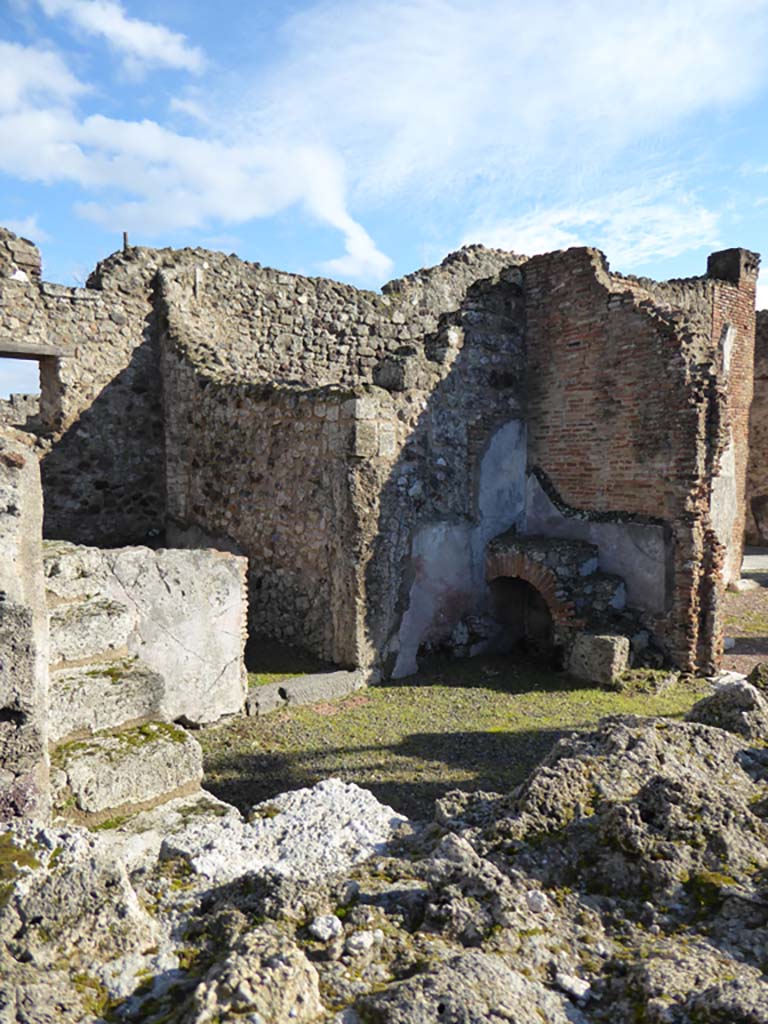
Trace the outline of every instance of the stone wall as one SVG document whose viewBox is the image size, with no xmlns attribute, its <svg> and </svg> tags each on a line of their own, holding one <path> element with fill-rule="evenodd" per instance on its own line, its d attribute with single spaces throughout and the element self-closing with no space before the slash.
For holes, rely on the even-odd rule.
<svg viewBox="0 0 768 1024">
<path fill-rule="evenodd" d="M 197 373 L 170 341 L 163 365 L 166 389 L 173 397 L 166 410 L 166 426 L 168 514 L 177 524 L 197 526 L 226 547 L 233 543 L 248 556 L 251 627 L 288 643 L 299 644 L 338 664 L 358 664 L 354 641 L 354 604 L 345 570 L 353 552 L 344 546 L 353 540 L 354 528 L 346 487 L 347 454 L 353 443 L 353 424 L 349 410 L 355 394 L 334 389 L 306 390 L 220 382 Z"/>
<path fill-rule="evenodd" d="M 264 268 L 216 252 L 128 249 L 101 262 L 83 290 L 42 284 L 0 262 L 0 344 L 18 340 L 60 353 L 43 364 L 42 418 L 50 425 L 43 468 L 48 536 L 113 545 L 191 528 L 250 559 L 251 626 L 345 664 L 376 664 L 399 675 L 413 669 L 420 646 L 442 643 L 461 619 L 488 610 L 483 553 L 490 539 L 512 527 L 598 545 L 602 571 L 619 574 L 659 640 L 681 667 L 708 667 L 718 658 L 720 593 L 740 562 L 756 259 L 738 249 L 712 256 L 707 277 L 661 283 L 611 274 L 598 251 L 579 248 L 532 259 L 469 246 L 438 266 L 390 283 L 379 294 Z M 7 253 L 19 242 L 3 232 Z"/>
<path fill-rule="evenodd" d="M 41 260 L 39 251 L 32 241 L 15 235 L 6 229 L 0 228 L 0 277 L 7 277 L 23 281 L 39 281 L 41 274 Z"/>
<path fill-rule="evenodd" d="M 381 664 L 385 674 L 406 675 L 415 670 L 418 651 L 423 645 L 440 646 L 465 616 L 487 612 L 488 594 L 484 576 L 484 551 L 487 540 L 518 522 L 524 506 L 525 468 L 525 315 L 520 272 L 513 257 L 502 271 L 471 286 L 457 311 L 445 315 L 416 352 L 390 364 L 388 376 L 396 411 L 397 445 L 391 457 L 358 461 L 351 482 L 355 502 L 361 510 L 361 534 L 364 542 L 359 563 L 359 590 L 365 605 L 367 658 Z"/>
<path fill-rule="evenodd" d="M 331 384 L 349 386 L 374 382 L 379 363 L 409 346 L 422 344 L 424 337 L 436 329 L 440 316 L 457 309 L 471 284 L 522 258 L 481 247 L 469 247 L 454 254 L 437 267 L 385 285 L 382 295 L 328 280 L 284 273 L 215 253 L 178 253 L 175 265 L 164 270 L 163 286 L 166 303 L 183 316 L 187 348 L 196 364 L 213 375 L 228 375 L 243 380 L 276 382 L 313 387 Z"/>
<path fill-rule="evenodd" d="M 41 416 L 51 443 L 41 466 L 46 501 L 45 534 L 80 542 L 115 544 L 141 540 L 162 528 L 164 511 L 161 403 L 151 285 L 164 253 L 130 248 L 99 265 L 84 288 L 71 288 L 4 275 L 0 259 L 0 349 L 21 343 L 41 349 Z M 8 232 L 0 231 L 0 247 L 19 242 Z M 44 355 L 52 349 L 61 355 Z"/>
<path fill-rule="evenodd" d="M 750 263 L 737 284 L 713 277 L 723 273 L 722 262 L 710 266 L 711 277 L 657 285 L 609 274 L 601 253 L 585 248 L 533 258 L 524 267 L 527 309 L 529 464 L 538 470 L 562 504 L 591 518 L 667 526 L 669 573 L 666 613 L 655 616 L 654 630 L 681 667 L 710 668 L 718 659 L 722 631 L 714 615 L 725 583 L 740 565 L 741 527 L 738 512 L 729 516 L 723 509 L 740 503 L 746 447 L 746 420 L 751 373 L 751 309 L 754 305 L 755 257 L 733 249 Z M 731 325 L 728 366 L 722 356 L 727 323 Z M 725 564 L 729 547 L 733 550 L 732 569 Z"/>
<path fill-rule="evenodd" d="M 49 812 L 49 786 L 47 698 L 48 624 L 42 573 L 42 496 L 37 455 L 29 445 L 7 433 L 0 435 L 0 820 L 22 815 L 45 820 Z"/>
<path fill-rule="evenodd" d="M 749 458 L 747 484 L 745 537 L 748 544 L 763 546 L 768 544 L 768 333 L 768 309 L 757 312 L 756 324 L 754 375 L 754 395 L 750 413 L 749 436 Z"/>
<path fill-rule="evenodd" d="M 11 394 L 8 399 L 0 399 L 0 426 L 7 427 L 24 428 L 28 426 L 33 427 L 39 427 L 40 394 Z"/>
</svg>

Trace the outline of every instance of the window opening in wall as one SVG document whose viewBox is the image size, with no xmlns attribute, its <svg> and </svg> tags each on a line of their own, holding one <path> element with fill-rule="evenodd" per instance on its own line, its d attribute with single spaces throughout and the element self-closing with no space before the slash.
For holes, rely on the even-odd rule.
<svg viewBox="0 0 768 1024">
<path fill-rule="evenodd" d="M 532 585 L 519 577 L 500 577 L 493 580 L 490 584 L 494 617 L 504 628 L 506 639 L 504 646 L 512 653 L 530 655 L 542 658 L 556 666 L 559 658 L 552 616 L 542 594 Z"/>
<path fill-rule="evenodd" d="M 61 352 L 53 346 L 37 346 L 13 343 L 0 346 L 0 424 L 31 430 L 53 431 L 60 427 L 62 416 L 62 389 L 60 377 Z"/>
<path fill-rule="evenodd" d="M 22 429 L 36 427 L 39 423 L 41 386 L 40 381 L 40 367 L 37 360 L 0 357 L 0 426 L 10 426 Z"/>
</svg>

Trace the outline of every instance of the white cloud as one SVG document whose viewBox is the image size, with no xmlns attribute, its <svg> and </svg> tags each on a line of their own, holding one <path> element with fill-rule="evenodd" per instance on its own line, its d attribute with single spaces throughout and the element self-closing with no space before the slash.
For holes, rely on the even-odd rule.
<svg viewBox="0 0 768 1024">
<path fill-rule="evenodd" d="M 735 18 L 732 0 L 643 0 L 634 4 L 607 4 L 600 0 L 543 0 L 527 6 L 513 0 L 338 0 L 317 3 L 292 18 L 282 32 L 288 53 L 244 90 L 238 131 L 248 123 L 275 136 L 319 140 L 343 153 L 352 184 L 364 195 L 387 197 L 400 188 L 415 187 L 430 198 L 465 184 L 515 182 L 531 188 L 531 174 L 567 173 L 578 159 L 593 166 L 629 144 L 677 124 L 680 119 L 745 98 L 766 77 L 765 47 L 768 36 L 768 4 L 763 0 L 750 0 Z"/>
<path fill-rule="evenodd" d="M 757 284 L 756 307 L 759 310 L 768 309 L 768 280 L 761 280 L 759 279 Z"/>
<path fill-rule="evenodd" d="M 22 219 L 8 218 L 0 216 L 0 223 L 4 227 L 18 235 L 31 240 L 37 244 L 50 240 L 50 235 L 39 225 L 37 215 L 33 214 Z"/>
<path fill-rule="evenodd" d="M 180 113 L 207 126 L 211 126 L 211 119 L 203 104 L 193 99 L 187 98 L 172 97 L 169 103 L 169 111 L 176 113 Z"/>
<path fill-rule="evenodd" d="M 638 0 L 634 5 L 606 4 L 601 0 L 540 0 L 534 5 L 508 0 L 318 0 L 287 20 L 275 42 L 270 66 L 240 66 L 199 79 L 200 88 L 169 102 L 169 113 L 190 116 L 185 134 L 155 122 L 80 115 L 76 103 L 84 87 L 53 54 L 45 75 L 0 63 L 0 170 L 29 180 L 77 182 L 85 192 L 79 211 L 102 223 L 160 237 L 173 227 L 221 230 L 301 204 L 315 219 L 342 232 L 345 253 L 323 264 L 327 272 L 380 280 L 391 264 L 351 211 L 376 202 L 393 206 L 405 194 L 413 211 L 429 211 L 437 201 L 457 219 L 434 231 L 530 250 L 590 242 L 605 248 L 614 263 L 637 263 L 717 243 L 717 216 L 688 197 L 683 179 L 648 189 L 640 166 L 624 166 L 623 191 L 605 185 L 605 170 L 629 150 L 651 149 L 686 119 L 750 98 L 768 74 L 763 56 L 768 40 L 768 0 L 744 0 L 735 18 L 731 0 Z M 164 66 L 205 73 L 204 57 L 182 34 L 130 16 L 116 0 L 34 0 L 51 16 L 65 17 L 80 30 L 105 39 L 134 67 Z M 556 186 L 557 202 L 541 201 Z"/>
<path fill-rule="evenodd" d="M 197 47 L 189 44 L 185 36 L 161 25 L 128 16 L 122 5 L 114 0 L 38 0 L 45 14 L 50 17 L 63 16 L 87 34 L 104 38 L 110 46 L 121 54 L 128 68 L 135 71 L 150 67 L 166 67 L 198 73 L 203 70 L 205 63 L 203 52 Z"/>
<path fill-rule="evenodd" d="M 25 109 L 32 103 L 51 104 L 68 104 L 76 97 L 86 91 L 86 86 L 77 80 L 57 54 L 43 49 L 0 41 L 0 113 Z"/>
<path fill-rule="evenodd" d="M 25 48 L 6 45 L 12 60 L 6 64 L 7 107 L 0 107 L 0 171 L 29 181 L 77 183 L 88 197 L 75 207 L 83 215 L 117 231 L 124 229 L 156 237 L 173 229 L 239 225 L 256 218 L 271 216 L 293 205 L 303 205 L 312 217 L 340 231 L 346 249 L 338 264 L 338 272 L 368 280 L 381 280 L 392 264 L 347 210 L 342 163 L 325 148 L 301 144 L 228 141 L 176 133 L 151 120 L 139 121 L 120 120 L 98 115 L 79 117 L 73 101 L 82 88 L 61 63 L 44 63 L 36 77 L 27 73 Z"/>
<path fill-rule="evenodd" d="M 719 244 L 717 215 L 682 192 L 673 180 L 661 181 L 654 189 L 626 189 L 588 202 L 536 210 L 505 222 L 478 225 L 466 232 L 462 244 L 476 242 L 529 255 L 581 245 L 594 245 L 604 250 L 614 266 L 629 270 L 655 259 L 671 257 L 704 247 L 714 248 Z"/>
</svg>

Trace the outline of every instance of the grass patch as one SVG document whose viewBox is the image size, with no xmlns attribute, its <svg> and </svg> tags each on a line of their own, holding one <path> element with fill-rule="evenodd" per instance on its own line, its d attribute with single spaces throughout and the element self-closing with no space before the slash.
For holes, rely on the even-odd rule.
<svg viewBox="0 0 768 1024">
<path fill-rule="evenodd" d="M 507 791 L 521 781 L 561 735 L 592 728 L 601 717 L 614 714 L 681 716 L 708 691 L 706 684 L 681 683 L 662 694 L 612 692 L 580 684 L 563 673 L 554 673 L 531 662 L 514 662 L 505 657 L 434 662 L 415 676 L 359 691 L 334 704 L 287 708 L 261 719 L 233 719 L 198 736 L 205 753 L 206 787 L 218 796 L 244 809 L 286 790 L 309 785 L 332 775 L 371 789 L 378 798 L 413 818 L 431 818 L 434 800 L 453 788 Z"/>
</svg>

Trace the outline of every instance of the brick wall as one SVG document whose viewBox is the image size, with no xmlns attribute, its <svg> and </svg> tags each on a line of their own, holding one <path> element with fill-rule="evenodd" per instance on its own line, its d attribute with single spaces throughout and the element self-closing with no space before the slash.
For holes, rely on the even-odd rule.
<svg viewBox="0 0 768 1024">
<path fill-rule="evenodd" d="M 710 277 L 662 285 L 610 275 L 599 251 L 575 249 L 531 259 L 524 268 L 527 316 L 529 464 L 545 473 L 563 503 L 588 515 L 665 522 L 671 527 L 669 610 L 652 625 L 680 666 L 709 668 L 718 657 L 719 632 L 715 612 L 722 589 L 725 552 L 718 550 L 712 520 L 712 477 L 720 467 L 731 428 L 735 443 L 733 488 L 736 502 L 741 500 L 746 452 L 746 413 L 751 382 L 750 338 L 754 277 L 739 287 Z M 730 371 L 723 373 L 720 338 L 725 322 L 735 325 Z M 732 526 L 731 545 L 739 547 L 741 502 Z"/>
</svg>

